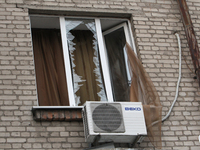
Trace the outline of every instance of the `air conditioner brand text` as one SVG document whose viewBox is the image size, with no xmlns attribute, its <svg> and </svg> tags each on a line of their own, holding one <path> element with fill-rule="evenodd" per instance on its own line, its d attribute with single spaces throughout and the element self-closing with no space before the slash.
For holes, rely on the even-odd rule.
<svg viewBox="0 0 200 150">
<path fill-rule="evenodd" d="M 141 108 L 139 107 L 125 107 L 125 110 L 128 111 L 141 111 Z"/>
</svg>

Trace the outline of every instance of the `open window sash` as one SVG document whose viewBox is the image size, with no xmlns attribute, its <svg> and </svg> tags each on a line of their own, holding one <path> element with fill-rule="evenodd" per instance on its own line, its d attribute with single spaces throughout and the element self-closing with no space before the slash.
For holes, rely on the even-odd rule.
<svg viewBox="0 0 200 150">
<path fill-rule="evenodd" d="M 131 40 L 128 29 L 127 23 L 123 23 L 119 25 L 118 25 L 103 32 L 104 42 L 104 46 L 107 52 L 107 56 L 108 58 L 110 75 L 112 87 L 113 91 L 114 101 L 129 101 L 129 88 L 131 81 L 131 77 L 130 72 L 128 66 L 128 59 L 126 51 L 126 42 L 130 44 L 131 46 Z"/>
</svg>

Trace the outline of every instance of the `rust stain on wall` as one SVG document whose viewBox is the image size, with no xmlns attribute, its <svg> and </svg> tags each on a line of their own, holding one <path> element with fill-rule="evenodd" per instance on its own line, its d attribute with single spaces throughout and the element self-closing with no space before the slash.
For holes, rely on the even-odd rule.
<svg viewBox="0 0 200 150">
<path fill-rule="evenodd" d="M 198 82 L 200 87 L 200 68 L 199 61 L 200 63 L 199 53 L 199 49 L 198 45 L 194 31 L 192 22 L 190 17 L 189 10 L 187 5 L 186 0 L 177 0 L 179 5 L 179 7 L 183 22 L 185 29 L 187 39 L 190 50 L 190 52 L 192 59 L 195 71 L 195 73 L 197 76 Z"/>
</svg>

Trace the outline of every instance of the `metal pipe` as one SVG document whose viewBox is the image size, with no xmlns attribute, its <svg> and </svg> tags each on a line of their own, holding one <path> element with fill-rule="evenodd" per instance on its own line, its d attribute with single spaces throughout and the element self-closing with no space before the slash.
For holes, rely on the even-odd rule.
<svg viewBox="0 0 200 150">
<path fill-rule="evenodd" d="M 192 58 L 193 64 L 195 71 L 194 71 L 197 77 L 197 79 L 200 87 L 200 58 L 199 49 L 197 41 L 194 30 L 193 26 L 189 12 L 188 6 L 187 5 L 186 0 L 177 0 L 179 7 L 180 13 L 182 17 L 183 24 L 184 26 L 187 39 L 189 48 L 190 49 L 190 53 Z"/>
</svg>

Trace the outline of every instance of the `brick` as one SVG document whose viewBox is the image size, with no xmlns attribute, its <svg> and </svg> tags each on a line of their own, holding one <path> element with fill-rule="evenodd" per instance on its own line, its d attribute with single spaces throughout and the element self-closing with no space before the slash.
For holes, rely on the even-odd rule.
<svg viewBox="0 0 200 150">
<path fill-rule="evenodd" d="M 77 148 L 81 147 L 81 143 L 72 143 L 72 147 Z"/>
<path fill-rule="evenodd" d="M 16 110 L 20 108 L 17 106 L 1 106 L 1 110 Z"/>
<path fill-rule="evenodd" d="M 199 130 L 200 127 L 198 126 L 190 126 L 189 125 L 188 130 L 193 130 L 191 131 L 198 130 Z"/>
<path fill-rule="evenodd" d="M 7 142 L 10 143 L 25 143 L 26 142 L 26 138 L 7 138 Z"/>
<path fill-rule="evenodd" d="M 69 136 L 69 132 L 60 132 L 60 136 L 62 137 L 65 136 L 63 137 L 68 137 Z"/>
<path fill-rule="evenodd" d="M 67 138 L 68 142 L 74 143 L 79 142 L 85 142 L 85 139 L 84 138 L 74 137 L 72 138 L 68 138 L 68 140 Z"/>
<path fill-rule="evenodd" d="M 56 143 L 53 143 L 53 148 L 61 148 L 61 144 L 57 143 L 59 144 Z"/>
<path fill-rule="evenodd" d="M 72 7 L 77 6 L 75 4 L 71 3 L 59 3 L 59 6 Z"/>
<path fill-rule="evenodd" d="M 63 146 L 61 147 L 66 148 L 71 148 L 72 147 L 70 143 L 65 143 L 61 145 Z"/>
<path fill-rule="evenodd" d="M 7 3 L 12 3 L 10 4 L 17 3 L 23 3 L 23 0 L 6 0 Z"/>
<path fill-rule="evenodd" d="M 193 145 L 195 144 L 191 141 L 187 141 L 189 142 L 183 142 L 185 146 L 189 145 Z"/>
<path fill-rule="evenodd" d="M 12 132 L 11 135 L 13 137 L 20 137 L 20 132 Z"/>
<path fill-rule="evenodd" d="M 126 6 L 118 5 L 110 5 L 110 8 L 117 9 L 124 9 L 125 7 Z"/>
<path fill-rule="evenodd" d="M 30 133 L 28 132 L 21 132 L 21 137 L 30 137 Z"/>
<path fill-rule="evenodd" d="M 149 29 L 151 27 L 144 25 L 135 25 L 136 28 L 141 29 Z"/>
<path fill-rule="evenodd" d="M 27 131 L 31 132 L 34 131 L 39 131 L 39 132 L 47 130 L 43 127 L 27 127 Z"/>
<path fill-rule="evenodd" d="M 57 142 L 55 143 L 62 142 L 66 142 L 66 138 L 48 138 L 48 142 Z"/>
<path fill-rule="evenodd" d="M 47 131 L 65 131 L 65 127 L 47 127 Z"/>
<path fill-rule="evenodd" d="M 0 148 L 11 148 L 11 144 L 4 144 L 6 143 L 2 144 L 0 142 Z"/>
<path fill-rule="evenodd" d="M 53 132 L 49 135 L 52 137 L 58 137 L 59 136 L 59 132 Z"/>
<path fill-rule="evenodd" d="M 1 96 L 0 99 L 7 100 L 12 100 L 16 99 L 16 96 Z M 14 107 L 13 106 L 13 108 L 14 108 Z"/>
<path fill-rule="evenodd" d="M 78 7 L 91 8 L 92 6 L 92 4 L 77 4 L 77 8 Z"/>
<path fill-rule="evenodd" d="M 8 116 L 10 117 L 6 116 L 8 117 L 3 116 L 2 115 L 1 120 L 4 121 L 16 120 L 14 121 L 19 120 L 19 117 L 13 117 L 15 116 L 12 117 Z"/>
<path fill-rule="evenodd" d="M 145 2 L 152 3 L 156 3 L 156 0 L 141 0 L 141 2 Z"/>
<path fill-rule="evenodd" d="M 79 133 L 77 132 L 70 132 L 70 136 L 79 136 Z"/>
<path fill-rule="evenodd" d="M 5 143 L 6 142 L 5 138 L 0 138 L 0 143 Z"/>
<path fill-rule="evenodd" d="M 43 143 L 47 141 L 46 138 L 29 138 L 28 137 L 27 142 L 33 143 L 37 143 L 39 142 Z"/>
<path fill-rule="evenodd" d="M 51 143 L 44 143 L 42 147 L 45 148 L 52 148 Z"/>
<path fill-rule="evenodd" d="M 25 131 L 25 127 L 7 127 L 7 131 L 13 131 L 11 132 L 16 131 Z"/>
<path fill-rule="evenodd" d="M 66 130 L 69 131 L 83 131 L 83 127 L 78 127 L 80 126 L 75 127 L 71 126 L 73 127 L 66 127 Z"/>
<path fill-rule="evenodd" d="M 71 115 L 70 111 L 65 111 L 65 120 L 70 120 L 71 119 Z"/>
<path fill-rule="evenodd" d="M 95 5 L 94 3 L 93 7 L 96 8 L 101 8 L 101 9 L 105 8 L 109 8 L 109 6 L 107 5 Z"/>
</svg>

